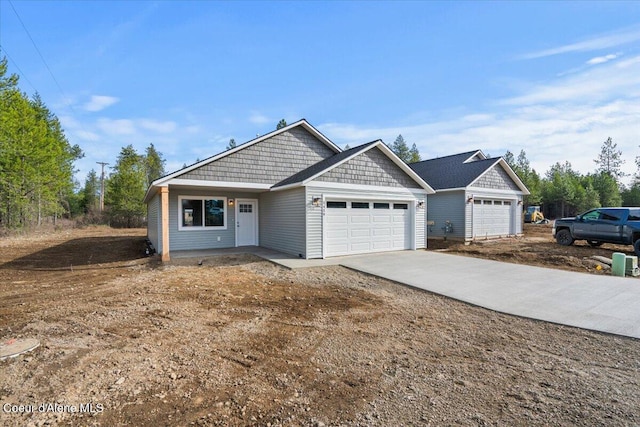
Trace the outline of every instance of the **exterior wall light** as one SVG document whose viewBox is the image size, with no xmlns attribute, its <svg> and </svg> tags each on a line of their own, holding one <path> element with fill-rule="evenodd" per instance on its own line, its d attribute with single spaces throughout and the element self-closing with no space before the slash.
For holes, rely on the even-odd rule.
<svg viewBox="0 0 640 427">
<path fill-rule="evenodd" d="M 313 197 L 312 202 L 313 206 L 317 206 L 316 207 L 320 206 L 321 200 L 321 198 L 319 197 Z"/>
<path fill-rule="evenodd" d="M 234 206 L 234 204 L 235 200 L 231 198 L 228 201 L 229 206 Z"/>
<path fill-rule="evenodd" d="M 469 197 L 468 196 L 467 203 L 472 203 L 474 200 L 473 196 Z"/>
<path fill-rule="evenodd" d="M 419 202 L 418 200 L 417 207 L 421 209 L 424 208 L 425 204 L 425 202 L 421 200 Z"/>
</svg>

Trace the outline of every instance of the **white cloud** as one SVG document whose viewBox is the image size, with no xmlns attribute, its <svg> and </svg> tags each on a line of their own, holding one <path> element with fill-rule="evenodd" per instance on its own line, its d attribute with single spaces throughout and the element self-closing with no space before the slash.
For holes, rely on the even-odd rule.
<svg viewBox="0 0 640 427">
<path fill-rule="evenodd" d="M 158 133 L 166 134 L 171 133 L 175 131 L 177 127 L 176 123 L 172 121 L 160 121 L 149 119 L 141 119 L 136 122 L 140 128 Z"/>
<path fill-rule="evenodd" d="M 116 119 L 100 118 L 96 123 L 96 127 L 103 132 L 108 135 L 132 135 L 136 134 L 136 127 L 133 120 L 127 119 Z"/>
<path fill-rule="evenodd" d="M 587 61 L 586 63 L 590 65 L 595 65 L 605 63 L 611 60 L 615 59 L 620 55 L 618 54 L 608 54 L 610 55 L 595 57 Z"/>
<path fill-rule="evenodd" d="M 270 122 L 271 120 L 266 116 L 262 114 L 257 112 L 253 112 L 249 118 L 249 121 L 254 124 L 265 124 Z"/>
<path fill-rule="evenodd" d="M 610 136 L 624 155 L 624 172 L 635 173 L 634 159 L 640 152 L 638 137 L 640 133 L 640 56 L 617 61 L 608 60 L 595 68 L 589 67 L 577 73 L 540 84 L 521 85 L 514 95 L 472 112 L 466 111 L 446 118 L 415 121 L 413 126 L 361 127 L 350 124 L 329 123 L 318 126 L 323 132 L 341 146 L 347 143 L 352 147 L 377 138 L 390 144 L 400 132 L 409 144 L 416 143 L 424 159 L 478 149 L 495 156 L 503 155 L 508 149 L 516 155 L 524 149 L 532 165 L 539 173 L 544 174 L 552 164 L 568 160 L 576 170 L 585 174 L 595 171 L 594 160 L 600 151 L 603 142 Z"/>
<path fill-rule="evenodd" d="M 118 102 L 119 102 L 119 98 L 115 97 L 99 95 L 92 95 L 90 101 L 85 104 L 83 108 L 87 111 L 92 112 L 97 112 L 102 110 Z"/>
<path fill-rule="evenodd" d="M 530 53 L 520 55 L 518 59 L 533 59 L 557 55 L 565 53 L 576 52 L 586 52 L 610 48 L 634 42 L 640 40 L 640 26 L 634 26 L 615 31 L 610 33 L 600 35 L 578 42 Z"/>
<path fill-rule="evenodd" d="M 601 101 L 618 97 L 636 96 L 640 91 L 640 55 L 623 61 L 618 61 L 604 64 L 600 67 L 569 75 L 545 84 L 532 85 L 523 93 L 500 102 L 510 105 L 530 105 L 544 103 L 569 102 L 582 100 L 588 102 Z"/>
<path fill-rule="evenodd" d="M 73 133 L 82 140 L 95 142 L 100 140 L 100 136 L 94 132 L 87 131 L 83 130 L 77 130 Z"/>
</svg>

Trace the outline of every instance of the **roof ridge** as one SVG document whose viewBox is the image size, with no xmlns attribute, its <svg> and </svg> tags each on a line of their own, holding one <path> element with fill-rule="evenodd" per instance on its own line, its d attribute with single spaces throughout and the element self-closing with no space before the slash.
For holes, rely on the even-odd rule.
<svg viewBox="0 0 640 427">
<path fill-rule="evenodd" d="M 482 151 L 478 149 L 479 150 L 472 150 L 465 152 L 438 157 L 427 159 L 417 162 L 416 162 L 410 164 L 415 164 L 427 162 L 436 160 L 440 160 L 453 157 L 466 155 L 470 155 Z"/>
</svg>

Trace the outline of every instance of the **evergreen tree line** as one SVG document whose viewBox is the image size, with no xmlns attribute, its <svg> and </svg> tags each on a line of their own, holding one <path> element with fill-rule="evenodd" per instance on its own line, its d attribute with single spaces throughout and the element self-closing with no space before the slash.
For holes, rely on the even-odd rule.
<svg viewBox="0 0 640 427">
<path fill-rule="evenodd" d="M 73 180 L 73 162 L 83 156 L 82 150 L 76 145 L 71 145 L 65 136 L 59 120 L 46 106 L 37 93 L 30 98 L 18 88 L 18 75 L 8 75 L 7 59 L 3 57 L 0 61 L 0 228 L 18 228 L 34 225 L 40 225 L 45 218 L 52 218 L 54 222 L 61 216 L 70 211 L 69 201 L 74 189 Z"/>
<path fill-rule="evenodd" d="M 145 150 L 144 154 L 138 153 L 132 145 L 123 147 L 110 174 L 104 178 L 104 211 L 100 211 L 100 194 L 102 186 L 101 179 L 93 168 L 86 177 L 84 186 L 75 195 L 74 209 L 69 213 L 74 217 L 89 223 L 99 223 L 104 222 L 117 227 L 138 227 L 144 225 L 146 214 L 146 207 L 143 201 L 147 189 L 152 182 L 165 174 L 165 161 L 161 153 L 157 151 L 154 145 L 150 144 Z"/>
<path fill-rule="evenodd" d="M 509 150 L 503 157 L 528 188 L 531 194 L 525 197 L 524 204 L 528 206 L 542 205 L 545 216 L 552 218 L 557 218 L 565 216 L 572 216 L 590 209 L 605 206 L 609 207 L 624 206 L 640 206 L 640 157 L 636 157 L 635 161 L 638 168 L 630 186 L 625 186 L 620 180 L 626 176 L 622 170 L 623 161 L 622 153 L 612 139 L 608 138 L 603 144 L 600 152 L 594 162 L 596 166 L 593 172 L 583 175 L 574 170 L 569 161 L 554 163 L 542 177 L 531 166 L 523 149 L 516 158 Z"/>
<path fill-rule="evenodd" d="M 73 178 L 75 161 L 85 156 L 79 146 L 70 144 L 57 117 L 47 107 L 37 93 L 30 98 L 18 88 L 18 75 L 8 73 L 7 58 L 0 58 L 0 228 L 7 229 L 25 228 L 40 225 L 44 222 L 55 222 L 61 217 L 92 222 L 107 222 L 113 225 L 127 226 L 142 225 L 146 211 L 143 199 L 149 183 L 165 174 L 164 167 L 165 161 L 152 144 L 147 147 L 144 154 L 138 154 L 131 145 L 123 148 L 110 174 L 105 177 L 104 212 L 100 208 L 101 177 L 93 169 L 88 175 L 82 188 Z"/>
<path fill-rule="evenodd" d="M 46 106 L 37 93 L 30 98 L 18 88 L 18 78 L 15 74 L 7 75 L 7 59 L 0 60 L 0 228 L 18 228 L 40 225 L 44 220 L 64 217 L 92 222 L 106 222 L 116 226 L 139 226 L 144 224 L 146 209 L 143 201 L 145 193 L 151 182 L 165 174 L 165 160 L 152 143 L 140 154 L 130 145 L 123 147 L 111 170 L 104 178 L 104 210 L 100 206 L 101 178 L 94 169 L 89 172 L 82 187 L 73 180 L 74 162 L 84 156 L 80 147 L 69 143 L 58 119 Z M 543 205 L 546 217 L 557 217 L 573 215 L 598 206 L 640 206 L 640 156 L 635 159 L 638 170 L 630 186 L 622 185 L 622 153 L 609 137 L 595 161 L 597 166 L 593 172 L 583 175 L 573 170 L 570 161 L 555 163 L 542 177 L 531 166 L 523 149 L 516 158 L 509 150 L 504 157 L 532 193 L 525 198 L 525 205 Z M 409 147 L 402 135 L 398 136 L 390 148 L 406 163 L 420 161 L 420 155 L 415 144 Z M 226 149 L 236 147 L 235 140 L 231 139 Z M 278 128 L 286 127 L 284 119 L 278 123 Z"/>
</svg>

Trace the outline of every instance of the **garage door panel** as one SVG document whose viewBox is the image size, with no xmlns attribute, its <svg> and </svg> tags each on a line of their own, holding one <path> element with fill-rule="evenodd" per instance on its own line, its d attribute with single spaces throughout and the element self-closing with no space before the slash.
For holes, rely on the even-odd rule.
<svg viewBox="0 0 640 427">
<path fill-rule="evenodd" d="M 326 220 L 327 224 L 348 224 L 349 216 L 345 214 L 337 215 L 327 215 L 327 216 Z"/>
<path fill-rule="evenodd" d="M 511 228 L 514 212 L 513 213 L 511 202 L 500 200 L 478 199 L 474 201 L 472 218 L 473 222 L 473 233 L 474 237 L 506 236 L 512 233 Z"/>
<path fill-rule="evenodd" d="M 407 230 L 403 227 L 394 227 L 393 230 L 393 235 L 396 236 L 405 236 L 407 232 Z"/>
<path fill-rule="evenodd" d="M 391 216 L 387 215 L 376 215 L 372 217 L 373 222 L 376 223 L 390 223 L 393 221 L 392 220 Z"/>
<path fill-rule="evenodd" d="M 368 228 L 364 229 L 352 229 L 349 235 L 353 238 L 359 238 L 364 237 L 368 238 L 371 234 L 371 230 Z"/>
<path fill-rule="evenodd" d="M 372 244 L 374 250 L 381 250 L 390 249 L 392 248 L 392 244 L 391 242 L 387 240 L 388 241 L 374 242 L 373 241 L 373 246 Z"/>
<path fill-rule="evenodd" d="M 361 214 L 352 214 L 350 218 L 350 222 L 354 224 L 369 224 L 370 222 L 370 218 L 368 214 L 363 215 Z"/>
<path fill-rule="evenodd" d="M 377 237 L 383 236 L 384 237 L 389 236 L 393 233 L 392 232 L 391 228 L 386 227 L 384 228 L 375 228 L 371 229 L 372 236 Z"/>
<path fill-rule="evenodd" d="M 349 231 L 347 228 L 341 229 L 333 229 L 329 228 L 326 235 L 328 239 L 339 239 L 343 238 L 345 239 L 349 237 Z"/>
<path fill-rule="evenodd" d="M 407 210 L 381 209 L 380 204 L 388 203 L 388 207 L 394 205 L 390 202 L 375 202 L 369 201 L 368 208 L 352 208 L 352 202 L 346 201 L 346 208 L 326 208 L 325 213 L 325 220 L 326 256 L 333 256 L 381 251 L 411 249 L 412 233 L 411 234 L 412 217 Z M 365 202 L 359 202 L 359 206 L 364 206 Z M 374 208 L 377 203 L 378 209 Z"/>
<path fill-rule="evenodd" d="M 371 248 L 371 243 L 369 242 L 354 242 L 350 245 L 351 249 L 350 253 L 357 252 L 368 252 Z"/>
</svg>

